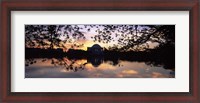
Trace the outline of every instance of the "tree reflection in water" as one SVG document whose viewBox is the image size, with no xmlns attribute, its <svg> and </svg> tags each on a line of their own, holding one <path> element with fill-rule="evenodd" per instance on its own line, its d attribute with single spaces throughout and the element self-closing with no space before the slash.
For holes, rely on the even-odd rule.
<svg viewBox="0 0 200 103">
<path fill-rule="evenodd" d="M 101 57 L 93 57 L 87 58 L 87 61 L 79 63 L 76 62 L 79 60 L 73 59 L 74 60 L 70 60 L 66 57 L 61 58 L 44 58 L 40 61 L 44 63 L 48 60 L 46 59 L 49 59 L 50 60 L 52 65 L 55 66 L 61 66 L 65 68 L 67 69 L 65 70 L 77 72 L 78 70 L 82 70 L 85 69 L 85 65 L 89 63 L 93 64 L 92 65 L 92 66 L 97 67 L 101 64 L 103 63 L 103 58 Z M 37 63 L 37 60 L 34 60 L 38 58 L 33 59 L 35 58 L 29 58 L 31 59 L 26 59 L 25 62 L 25 66 L 29 66 L 35 63 Z"/>
<path fill-rule="evenodd" d="M 132 70 L 132 67 L 136 66 L 134 64 L 130 65 L 132 63 L 142 63 L 144 62 L 136 61 L 127 61 L 121 60 L 118 58 L 112 59 L 114 60 L 105 59 L 104 57 L 100 56 L 92 56 L 85 59 L 69 59 L 68 57 L 58 58 L 30 58 L 25 60 L 26 69 L 27 69 L 35 65 L 40 65 L 38 66 L 41 70 L 43 67 L 42 65 L 47 65 L 56 68 L 60 68 L 64 69 L 69 72 L 74 72 L 82 73 L 82 71 L 86 72 L 90 72 L 86 69 L 92 69 L 88 67 L 90 66 L 97 71 L 107 71 L 108 74 L 104 74 L 107 75 L 109 75 L 110 71 L 111 73 L 118 72 L 116 71 L 117 69 L 115 68 L 121 69 L 122 73 L 123 74 L 119 74 L 118 77 L 124 77 L 121 75 L 126 75 L 129 77 L 131 77 L 135 75 L 139 71 Z M 164 65 L 148 61 L 143 64 L 149 66 L 150 67 L 143 66 L 145 67 L 137 67 L 139 68 L 137 69 L 141 68 L 142 71 L 143 69 L 147 72 L 148 72 L 150 68 L 149 67 L 155 68 L 162 69 L 164 70 L 166 71 L 170 71 L 168 75 L 168 77 L 173 77 L 175 76 L 175 72 L 174 69 L 169 70 L 165 70 L 166 69 L 170 69 L 168 68 L 164 68 L 163 69 Z M 163 73 L 153 72 L 152 73 L 154 76 L 151 77 L 161 77 Z M 105 69 L 109 68 L 109 65 L 116 69 L 107 70 Z M 101 75 L 97 73 L 95 75 L 103 78 L 102 73 Z M 127 66 L 131 68 L 127 68 L 126 62 L 130 62 L 129 63 L 130 66 Z M 146 75 L 144 74 L 144 76 L 150 76 L 146 74 Z M 141 76 L 136 76 L 142 78 L 142 74 Z M 103 67 L 104 69 L 101 68 Z M 48 75 L 50 75 L 49 73 Z M 93 73 L 92 75 L 94 75 Z M 29 77 L 31 77 L 30 75 Z M 72 76 L 71 78 L 73 78 Z M 99 69 L 100 68 L 102 69 Z M 109 73 L 108 72 L 109 70 Z"/>
</svg>

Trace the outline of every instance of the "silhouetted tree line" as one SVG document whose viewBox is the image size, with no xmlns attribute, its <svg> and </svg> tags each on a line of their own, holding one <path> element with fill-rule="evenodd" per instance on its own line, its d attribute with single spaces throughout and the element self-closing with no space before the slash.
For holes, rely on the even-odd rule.
<svg viewBox="0 0 200 103">
<path fill-rule="evenodd" d="M 62 50 L 51 50 L 51 51 L 40 49 L 36 50 L 38 49 L 30 50 L 32 49 L 26 49 L 26 59 L 43 58 L 47 58 L 49 59 L 56 58 L 61 61 L 62 61 L 62 59 L 66 57 L 71 61 L 85 59 L 90 60 L 95 59 L 99 60 L 98 59 L 105 61 L 110 61 L 112 62 L 114 66 L 118 65 L 120 60 L 124 61 L 139 62 L 144 62 L 149 65 L 159 66 L 163 66 L 166 69 L 170 69 L 174 70 L 175 68 L 175 48 L 169 45 L 165 45 L 165 47 L 163 46 L 156 49 L 150 49 L 142 52 L 136 51 L 130 51 L 122 52 L 105 50 L 104 53 L 104 55 L 92 55 L 87 52 L 88 51 L 78 50 L 71 50 L 66 53 L 61 51 Z M 31 53 L 32 52 L 38 52 L 40 53 L 30 55 Z M 63 63 L 59 63 L 57 64 L 61 64 L 65 65 Z M 69 64 L 68 66 L 70 66 Z M 35 50 L 37 51 L 34 51 Z"/>
</svg>

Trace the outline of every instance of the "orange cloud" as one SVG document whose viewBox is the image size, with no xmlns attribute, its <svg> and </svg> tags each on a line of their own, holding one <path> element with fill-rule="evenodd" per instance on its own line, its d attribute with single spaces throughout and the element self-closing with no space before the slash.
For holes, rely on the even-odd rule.
<svg viewBox="0 0 200 103">
<path fill-rule="evenodd" d="M 155 78 L 162 77 L 166 77 L 160 73 L 156 72 L 152 72 L 152 77 Z"/>
<path fill-rule="evenodd" d="M 125 74 L 138 74 L 138 72 L 134 70 L 123 70 L 122 73 Z"/>
</svg>

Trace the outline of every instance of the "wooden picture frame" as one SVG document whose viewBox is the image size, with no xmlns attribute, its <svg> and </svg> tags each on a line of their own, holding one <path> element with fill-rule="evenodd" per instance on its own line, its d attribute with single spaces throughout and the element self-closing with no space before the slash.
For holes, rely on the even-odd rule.
<svg viewBox="0 0 200 103">
<path fill-rule="evenodd" d="M 1 33 L 0 38 L 1 48 L 0 52 L 1 56 L 0 68 L 1 72 L 0 79 L 1 80 L 0 84 L 1 102 L 70 102 L 68 103 L 75 102 L 118 102 L 122 103 L 127 102 L 133 102 L 140 103 L 149 102 L 153 103 L 158 102 L 162 103 L 165 102 L 178 102 L 182 103 L 185 102 L 200 103 L 200 87 L 199 52 L 199 16 L 199 0 L 166 0 L 168 1 L 160 0 L 115 0 L 117 1 L 109 0 L 73 0 L 12 0 L 2 0 L 1 3 Z M 11 23 L 11 11 L 33 11 L 38 11 L 93 11 L 108 11 L 106 10 L 115 11 L 176 11 L 189 11 L 190 15 L 190 24 L 189 22 L 190 30 L 190 71 L 189 84 L 190 89 L 189 92 L 127 92 L 91 92 L 61 92 L 24 92 L 11 92 L 11 64 L 12 66 L 11 59 Z"/>
</svg>

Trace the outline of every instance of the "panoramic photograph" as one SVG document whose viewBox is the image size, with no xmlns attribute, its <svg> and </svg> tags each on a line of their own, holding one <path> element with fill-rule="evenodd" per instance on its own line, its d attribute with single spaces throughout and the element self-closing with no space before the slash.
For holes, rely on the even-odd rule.
<svg viewBox="0 0 200 103">
<path fill-rule="evenodd" d="M 25 78 L 175 78 L 175 25 L 157 25 L 119 24 L 73 24 L 61 25 L 55 24 L 57 25 L 25 25 Z"/>
</svg>

